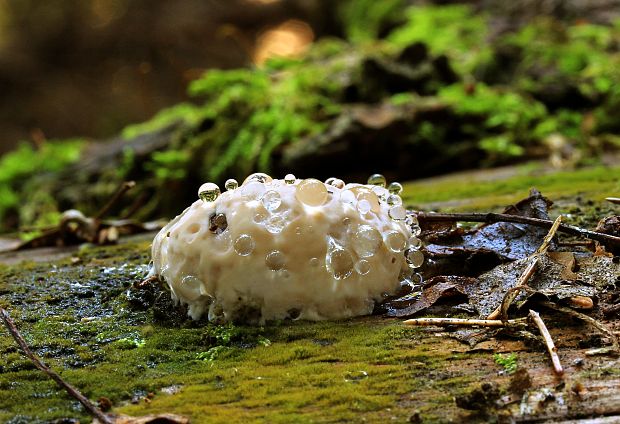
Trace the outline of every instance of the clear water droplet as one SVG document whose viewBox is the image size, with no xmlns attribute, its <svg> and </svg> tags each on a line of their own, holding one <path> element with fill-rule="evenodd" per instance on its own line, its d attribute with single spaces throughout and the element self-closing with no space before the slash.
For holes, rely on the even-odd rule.
<svg viewBox="0 0 620 424">
<path fill-rule="evenodd" d="M 265 262 L 268 268 L 274 271 L 277 271 L 283 269 L 285 265 L 285 257 L 283 253 L 277 250 L 275 250 L 270 252 L 266 255 Z"/>
<path fill-rule="evenodd" d="M 234 190 L 238 188 L 238 184 L 237 180 L 233 179 L 229 179 L 225 182 L 225 186 L 226 190 L 230 191 Z"/>
<path fill-rule="evenodd" d="M 328 192 L 325 184 L 318 180 L 314 179 L 305 179 L 296 186 L 296 197 L 303 204 L 314 207 L 323 205 L 326 201 L 328 197 Z"/>
<path fill-rule="evenodd" d="M 389 209 L 388 213 L 391 219 L 399 221 L 404 220 L 405 220 L 406 216 L 406 210 L 401 206 L 394 206 Z"/>
<path fill-rule="evenodd" d="M 420 235 L 422 231 L 420 226 L 416 224 L 414 224 L 410 226 L 411 231 L 412 235 L 417 236 L 419 236 Z"/>
<path fill-rule="evenodd" d="M 371 185 L 375 185 L 385 187 L 386 183 L 386 181 L 385 177 L 381 174 L 372 174 L 368 179 L 367 184 Z"/>
<path fill-rule="evenodd" d="M 351 275 L 353 271 L 354 263 L 352 256 L 348 251 L 338 244 L 330 236 L 328 239 L 328 248 L 326 256 L 326 268 L 331 275 L 337 280 L 345 279 Z"/>
<path fill-rule="evenodd" d="M 263 196 L 261 200 L 264 206 L 267 211 L 272 212 L 276 211 L 280 206 L 282 202 L 280 194 L 274 190 L 268 190 Z"/>
<path fill-rule="evenodd" d="M 216 184 L 212 183 L 205 183 L 200 186 L 198 193 L 198 197 L 204 202 L 211 202 L 215 201 L 220 194 L 220 189 Z"/>
<path fill-rule="evenodd" d="M 352 247 L 359 257 L 363 258 L 372 256 L 377 252 L 383 241 L 380 232 L 372 226 L 366 225 L 360 225 L 352 236 Z"/>
<path fill-rule="evenodd" d="M 331 185 L 334 180 L 336 180 L 336 178 L 334 177 L 330 177 L 326 179 L 325 182 L 326 185 Z"/>
<path fill-rule="evenodd" d="M 392 194 L 399 195 L 401 194 L 403 190 L 403 186 L 399 183 L 397 182 L 393 182 L 389 184 L 387 188 L 390 193 Z"/>
<path fill-rule="evenodd" d="M 363 215 L 367 213 L 371 210 L 371 204 L 367 200 L 361 199 L 363 200 L 358 201 L 357 206 L 358 211 Z"/>
<path fill-rule="evenodd" d="M 369 273 L 370 269 L 370 265 L 368 261 L 364 259 L 359 259 L 355 264 L 355 269 L 357 273 L 361 275 L 365 275 Z"/>
<path fill-rule="evenodd" d="M 419 250 L 409 249 L 407 252 L 406 258 L 409 263 L 415 268 L 419 267 L 423 264 L 424 260 L 424 254 Z"/>
<path fill-rule="evenodd" d="M 275 214 L 270 216 L 266 219 L 264 223 L 265 227 L 269 232 L 273 234 L 277 234 L 281 232 L 285 228 L 288 223 L 286 215 L 281 214 Z"/>
<path fill-rule="evenodd" d="M 287 184 L 291 185 L 295 183 L 296 179 L 296 177 L 292 174 L 288 174 L 284 177 L 284 181 L 286 185 Z"/>
<path fill-rule="evenodd" d="M 410 227 L 414 225 L 419 225 L 419 223 L 416 216 L 409 213 L 405 219 L 405 224 Z"/>
<path fill-rule="evenodd" d="M 421 248 L 422 246 L 422 242 L 419 238 L 415 237 L 410 237 L 409 242 L 408 240 L 409 248 L 416 250 Z"/>
<path fill-rule="evenodd" d="M 311 267 L 318 267 L 318 266 L 320 263 L 319 259 L 315 257 L 312 257 L 309 262 Z"/>
<path fill-rule="evenodd" d="M 254 173 L 250 175 L 244 180 L 243 185 L 253 181 L 258 182 L 263 184 L 271 182 L 273 180 L 272 177 L 267 174 L 263 173 Z"/>
<path fill-rule="evenodd" d="M 357 192 L 356 198 L 359 206 L 359 202 L 366 201 L 370 205 L 370 209 L 377 214 L 380 210 L 379 200 L 376 194 L 370 190 L 364 187 L 360 187 L 353 190 L 355 192 Z"/>
<path fill-rule="evenodd" d="M 263 208 L 261 203 L 260 207 L 257 208 L 253 217 L 253 221 L 256 223 L 262 223 L 271 215 Z"/>
<path fill-rule="evenodd" d="M 402 204 L 402 200 L 400 196 L 394 194 L 390 194 L 387 198 L 387 200 L 386 201 L 389 206 L 401 206 Z"/>
<path fill-rule="evenodd" d="M 414 273 L 411 278 L 411 280 L 415 287 L 416 286 L 420 286 L 424 281 L 424 280 L 423 276 L 419 273 Z"/>
<path fill-rule="evenodd" d="M 234 249 L 238 255 L 243 256 L 248 256 L 254 251 L 255 245 L 254 239 L 250 235 L 246 234 L 242 234 L 234 241 Z"/>
<path fill-rule="evenodd" d="M 178 293 L 185 299 L 190 301 L 194 301 L 198 299 L 201 295 L 201 288 L 203 284 L 201 280 L 194 276 L 189 275 L 182 278 L 181 282 L 177 288 Z"/>
<path fill-rule="evenodd" d="M 389 231 L 385 236 L 385 243 L 388 248 L 392 251 L 396 253 L 403 252 L 406 248 L 407 240 L 403 234 L 397 231 Z"/>
</svg>

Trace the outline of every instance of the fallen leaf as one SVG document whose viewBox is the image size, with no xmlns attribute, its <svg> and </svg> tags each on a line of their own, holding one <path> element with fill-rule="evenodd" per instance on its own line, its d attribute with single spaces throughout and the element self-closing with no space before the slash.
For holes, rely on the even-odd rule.
<svg viewBox="0 0 620 424">
<path fill-rule="evenodd" d="M 548 252 L 547 255 L 550 259 L 564 267 L 561 273 L 561 277 L 567 280 L 573 281 L 579 277 L 574 271 L 576 263 L 575 257 L 573 252 Z"/>
<path fill-rule="evenodd" d="M 476 276 L 492 269 L 500 264 L 528 257 L 537 250 L 547 233 L 546 229 L 525 224 L 520 224 L 501 222 L 490 224 L 483 224 L 469 231 L 464 231 L 460 229 L 451 229 L 445 225 L 424 227 L 421 237 L 426 244 L 425 253 L 427 258 L 426 265 L 422 268 L 422 272 L 427 278 L 436 275 L 455 275 Z M 552 202 L 535 189 L 532 189 L 528 197 L 506 208 L 503 213 L 508 214 L 543 219 L 550 219 L 547 212 Z"/>
<path fill-rule="evenodd" d="M 388 316 L 401 317 L 406 317 L 411 316 L 432 306 L 440 299 L 458 294 L 465 294 L 466 291 L 464 287 L 471 284 L 475 284 L 477 279 L 459 276 L 436 276 L 427 281 L 421 296 L 406 307 L 402 308 L 402 303 L 398 304 L 398 299 L 388 306 Z"/>
</svg>

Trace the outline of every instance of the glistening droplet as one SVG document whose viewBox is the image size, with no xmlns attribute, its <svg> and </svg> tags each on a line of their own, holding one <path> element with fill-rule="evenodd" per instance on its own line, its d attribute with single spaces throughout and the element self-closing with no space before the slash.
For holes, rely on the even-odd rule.
<svg viewBox="0 0 620 424">
<path fill-rule="evenodd" d="M 238 255 L 243 256 L 248 256 L 254 251 L 255 245 L 254 239 L 250 235 L 246 234 L 242 234 L 234 241 L 234 249 Z"/>
<path fill-rule="evenodd" d="M 322 205 L 327 201 L 328 193 L 325 184 L 318 180 L 314 179 L 305 179 L 296 186 L 296 197 L 303 204 L 314 207 Z"/>
<path fill-rule="evenodd" d="M 372 174 L 368 179 L 367 184 L 371 185 L 375 185 L 385 187 L 386 183 L 386 181 L 385 177 L 381 174 Z"/>
<path fill-rule="evenodd" d="M 205 183 L 200 186 L 198 191 L 198 195 L 200 199 L 204 202 L 211 202 L 215 201 L 220 194 L 220 189 L 216 184 L 212 183 Z"/>
</svg>

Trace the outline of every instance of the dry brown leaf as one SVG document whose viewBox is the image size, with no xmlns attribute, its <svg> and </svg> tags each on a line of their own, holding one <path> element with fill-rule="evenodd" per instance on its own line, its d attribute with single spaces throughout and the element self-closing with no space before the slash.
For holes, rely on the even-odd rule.
<svg viewBox="0 0 620 424">
<path fill-rule="evenodd" d="M 573 252 L 548 252 L 547 254 L 550 259 L 556 263 L 563 266 L 563 269 L 560 274 L 561 278 L 571 281 L 577 280 L 578 276 L 579 275 L 574 272 L 576 263 L 575 257 Z"/>
</svg>

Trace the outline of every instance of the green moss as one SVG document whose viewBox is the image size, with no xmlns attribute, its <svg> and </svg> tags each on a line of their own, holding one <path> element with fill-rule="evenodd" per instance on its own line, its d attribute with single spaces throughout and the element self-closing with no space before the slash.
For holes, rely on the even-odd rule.
<svg viewBox="0 0 620 424">
<path fill-rule="evenodd" d="M 143 277 L 148 257 L 137 252 L 147 251 L 146 243 L 138 244 L 82 250 L 78 265 L 66 259 L 52 266 L 33 263 L 18 267 L 0 267 L 0 279 L 5 285 L 1 300 L 11 313 L 29 344 L 45 361 L 90 398 L 108 397 L 115 405 L 114 411 L 136 415 L 161 412 L 171 412 L 188 415 L 196 422 L 228 422 L 242 419 L 274 422 L 351 421 L 364 417 L 371 422 L 380 422 L 393 416 L 402 421 L 408 417 L 408 408 L 399 405 L 399 399 L 424 384 L 420 363 L 428 373 L 440 368 L 449 354 L 437 349 L 439 341 L 432 339 L 422 343 L 419 329 L 402 327 L 399 321 L 371 317 L 335 322 L 282 322 L 263 327 L 197 325 L 189 320 L 175 327 L 154 319 L 150 312 L 127 308 L 126 288 Z M 85 412 L 20 355 L 9 336 L 3 332 L 0 336 L 0 354 L 3 358 L 0 374 L 0 419 L 19 417 L 29 421 L 74 417 L 86 420 Z M 134 405 L 126 402 L 150 392 L 156 395 L 150 403 L 140 401 Z M 162 393 L 160 388 L 180 384 L 181 392 L 170 396 Z"/>
<path fill-rule="evenodd" d="M 403 198 L 405 203 L 412 206 L 445 202 L 444 210 L 488 210 L 509 205 L 527 196 L 530 188 L 535 187 L 548 197 L 554 200 L 583 193 L 589 199 L 599 202 L 605 197 L 611 196 L 620 190 L 620 184 L 616 176 L 620 171 L 620 167 L 594 167 L 568 171 L 546 172 L 540 165 L 532 164 L 517 168 L 516 175 L 487 177 L 485 173 L 459 175 L 427 181 L 404 184 Z"/>
<path fill-rule="evenodd" d="M 518 364 L 517 357 L 516 353 L 504 354 L 498 354 L 493 355 L 494 360 L 498 365 L 502 366 L 505 372 L 509 374 L 514 373 L 517 369 Z"/>
<path fill-rule="evenodd" d="M 79 250 L 79 263 L 68 259 L 51 264 L 24 263 L 18 266 L 0 266 L 0 304 L 8 308 L 29 343 L 42 359 L 93 400 L 106 396 L 114 402 L 114 411 L 135 415 L 169 412 L 187 415 L 195 422 L 217 423 L 246 421 L 281 422 L 384 422 L 392 420 L 405 423 L 415 408 L 426 422 L 460 421 L 452 397 L 466 393 L 479 382 L 496 378 L 497 368 L 491 354 L 464 352 L 462 343 L 431 335 L 422 329 L 403 326 L 400 321 L 375 316 L 332 322 L 277 322 L 263 327 L 219 326 L 198 322 L 155 319 L 151 311 L 135 310 L 127 305 L 126 289 L 144 276 L 148 259 L 148 242 Z M 523 197 L 532 183 L 555 194 L 573 195 L 585 185 L 595 197 L 607 190 L 618 192 L 617 169 L 593 168 L 575 172 L 543 173 L 540 167 L 531 165 L 518 169 L 512 177 L 498 180 L 480 179 L 474 184 L 460 177 L 442 180 L 437 184 L 406 184 L 406 192 L 426 201 L 437 199 L 462 199 L 479 189 L 479 198 L 493 203 L 503 196 Z M 22 357 L 6 332 L 0 334 L 0 420 L 21 419 L 26 422 L 71 417 L 86 421 L 88 416 L 73 401 Z M 519 352 L 519 360 L 548 367 L 546 356 L 537 352 Z M 179 385 L 181 391 L 172 395 L 163 393 L 162 388 Z M 151 401 L 128 402 L 151 392 L 155 395 Z M 612 375 L 614 370 L 606 370 L 584 378 Z M 513 366 L 511 357 L 499 365 Z"/>
</svg>

